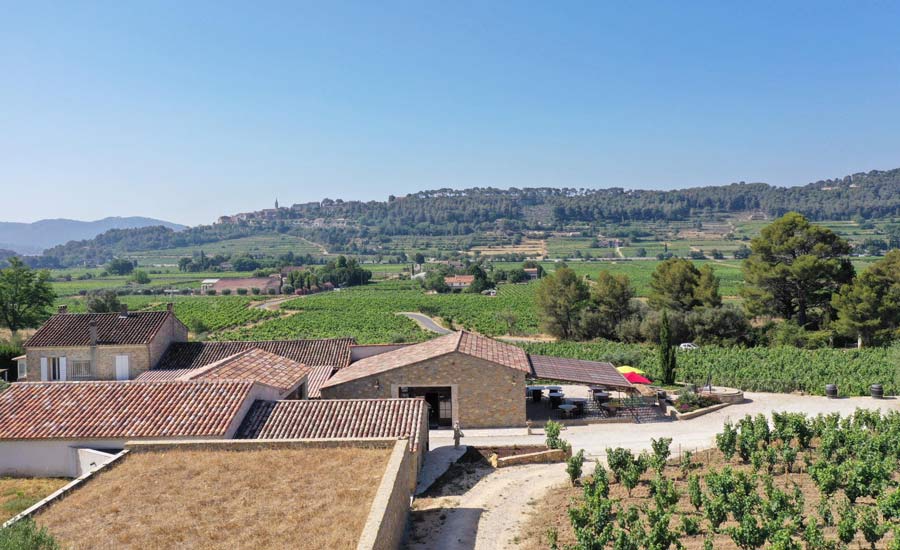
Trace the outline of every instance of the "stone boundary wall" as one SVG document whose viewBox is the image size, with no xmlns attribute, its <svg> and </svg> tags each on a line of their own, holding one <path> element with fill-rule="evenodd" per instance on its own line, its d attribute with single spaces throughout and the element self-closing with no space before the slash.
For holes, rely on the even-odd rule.
<svg viewBox="0 0 900 550">
<path fill-rule="evenodd" d="M 490 458 L 491 465 L 496 468 L 500 468 L 517 465 L 526 464 L 535 464 L 565 462 L 569 456 L 569 453 L 562 449 L 548 449 L 548 450 L 511 456 L 498 459 L 497 455 L 492 455 Z"/>
<path fill-rule="evenodd" d="M 373 500 L 372 505 L 357 546 L 357 550 L 394 550 L 399 548 L 405 534 L 412 497 L 411 487 L 416 487 L 416 467 L 412 455 L 407 452 L 407 440 L 398 440 L 395 444 L 380 484 Z"/>
<path fill-rule="evenodd" d="M 689 420 L 722 409 L 731 405 L 731 403 L 720 403 L 715 405 L 714 405 L 686 413 L 680 413 L 673 409 L 670 414 L 678 420 Z"/>
</svg>

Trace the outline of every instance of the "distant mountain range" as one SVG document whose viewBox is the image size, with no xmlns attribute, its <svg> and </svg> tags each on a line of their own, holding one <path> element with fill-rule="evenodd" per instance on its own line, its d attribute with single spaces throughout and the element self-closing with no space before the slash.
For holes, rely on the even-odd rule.
<svg viewBox="0 0 900 550">
<path fill-rule="evenodd" d="M 46 219 L 30 223 L 0 222 L 0 249 L 10 250 L 23 255 L 39 255 L 46 249 L 75 240 L 90 239 L 112 229 L 128 229 L 161 226 L 177 231 L 184 230 L 186 226 L 166 221 L 143 217 L 109 217 L 94 221 L 84 221 L 65 219 Z"/>
</svg>

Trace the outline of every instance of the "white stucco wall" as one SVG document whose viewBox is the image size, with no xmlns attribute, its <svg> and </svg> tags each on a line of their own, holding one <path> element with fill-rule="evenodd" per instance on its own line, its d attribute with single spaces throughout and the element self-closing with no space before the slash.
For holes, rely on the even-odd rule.
<svg viewBox="0 0 900 550">
<path fill-rule="evenodd" d="M 78 448 L 122 450 L 127 439 L 114 440 L 8 440 L 0 441 L 0 475 L 7 476 L 66 477 L 78 477 L 79 469 Z"/>
</svg>

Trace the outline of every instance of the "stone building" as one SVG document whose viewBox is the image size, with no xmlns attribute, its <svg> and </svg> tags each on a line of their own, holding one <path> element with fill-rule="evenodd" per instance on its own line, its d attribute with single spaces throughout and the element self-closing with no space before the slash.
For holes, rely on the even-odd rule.
<svg viewBox="0 0 900 550">
<path fill-rule="evenodd" d="M 361 359 L 338 371 L 320 388 L 323 399 L 423 397 L 430 406 L 429 421 L 432 427 L 451 426 L 457 421 L 464 427 L 474 428 L 524 426 L 526 421 L 525 380 L 532 371 L 528 356 L 521 348 L 468 332 L 461 331 L 436 338 L 430 341 L 387 351 Z"/>
<path fill-rule="evenodd" d="M 132 312 L 88 314 L 69 314 L 65 305 L 25 342 L 25 365 L 19 368 L 22 381 L 130 380 L 155 366 L 172 343 L 187 341 L 187 328 L 175 316 L 172 304 L 164 311 Z"/>
</svg>

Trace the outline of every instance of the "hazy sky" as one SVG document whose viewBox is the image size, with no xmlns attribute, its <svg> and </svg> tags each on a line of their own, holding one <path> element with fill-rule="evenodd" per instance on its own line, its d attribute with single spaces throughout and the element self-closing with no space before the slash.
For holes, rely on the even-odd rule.
<svg viewBox="0 0 900 550">
<path fill-rule="evenodd" d="M 49 217 L 98 218 L 110 215 L 147 215 L 190 224 L 212 222 L 218 215 L 268 207 L 277 196 L 283 205 L 329 197 L 371 199 L 440 187 L 535 186 L 672 188 L 746 180 L 791 185 L 868 170 L 900 167 L 900 6 L 897 2 L 536 2 L 346 2 L 286 3 L 171 2 L 0 2 L 0 220 L 27 221 Z"/>
</svg>

